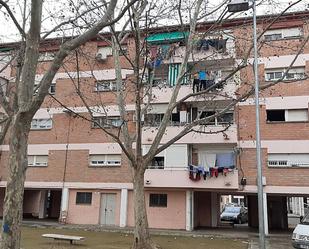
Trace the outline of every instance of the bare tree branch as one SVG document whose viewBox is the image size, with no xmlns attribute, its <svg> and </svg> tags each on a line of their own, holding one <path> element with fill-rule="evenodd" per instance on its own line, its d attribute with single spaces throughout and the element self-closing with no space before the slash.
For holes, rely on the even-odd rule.
<svg viewBox="0 0 309 249">
<path fill-rule="evenodd" d="M 2 5 L 6 10 L 10 17 L 14 23 L 16 27 L 22 36 L 22 37 L 26 37 L 26 33 L 25 32 L 19 24 L 14 14 L 11 10 L 7 3 L 8 2 L 6 2 L 2 0 L 0 0 L 1 7 Z"/>
</svg>

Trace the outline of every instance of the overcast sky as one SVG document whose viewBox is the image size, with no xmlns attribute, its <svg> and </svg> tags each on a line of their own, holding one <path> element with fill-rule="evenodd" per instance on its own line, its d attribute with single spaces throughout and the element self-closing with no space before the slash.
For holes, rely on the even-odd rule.
<svg viewBox="0 0 309 249">
<path fill-rule="evenodd" d="M 69 8 L 69 1 L 63 0 L 44 0 L 44 13 L 43 28 L 48 29 L 56 24 L 51 22 L 48 16 L 52 15 L 59 16 L 63 15 L 65 17 L 72 15 Z M 17 31 L 13 23 L 10 19 L 5 13 L 5 11 L 2 7 L 0 10 L 0 42 L 16 41 L 19 39 Z M 257 15 L 278 13 L 285 8 L 290 4 L 296 2 L 296 0 L 259 0 L 258 3 L 263 2 L 257 8 Z M 19 21 L 21 20 L 22 6 L 20 6 L 23 1 L 12 0 L 8 1 L 12 9 L 16 14 Z M 309 0 L 302 0 L 299 4 L 289 11 L 298 11 L 309 10 Z M 224 0 L 209 0 L 208 9 L 213 8 Z M 239 17 L 242 16 L 250 16 L 252 13 L 252 11 L 248 11 L 248 12 L 236 15 Z M 173 24 L 177 24 L 174 20 Z M 167 22 L 170 24 L 171 22 Z M 30 2 L 30 0 L 27 1 Z"/>
</svg>

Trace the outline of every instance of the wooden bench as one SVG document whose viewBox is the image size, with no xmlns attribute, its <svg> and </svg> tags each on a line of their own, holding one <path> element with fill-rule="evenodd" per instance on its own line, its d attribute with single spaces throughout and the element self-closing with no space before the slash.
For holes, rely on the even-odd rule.
<svg viewBox="0 0 309 249">
<path fill-rule="evenodd" d="M 47 238 L 51 238 L 55 240 L 63 240 L 70 241 L 70 244 L 73 244 L 73 241 L 82 241 L 86 239 L 84 237 L 76 236 L 67 235 L 55 234 L 42 234 L 42 237 Z"/>
</svg>

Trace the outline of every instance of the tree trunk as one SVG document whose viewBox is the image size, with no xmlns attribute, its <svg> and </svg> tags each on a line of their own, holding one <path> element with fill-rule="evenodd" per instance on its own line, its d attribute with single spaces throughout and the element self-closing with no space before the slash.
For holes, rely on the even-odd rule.
<svg viewBox="0 0 309 249">
<path fill-rule="evenodd" d="M 134 240 L 132 249 L 156 249 L 161 248 L 154 243 L 150 236 L 148 228 L 148 223 L 146 209 L 145 201 L 144 184 L 144 173 L 145 171 L 142 166 L 138 166 L 138 167 L 133 169 L 133 173 L 134 197 L 134 213 L 135 219 Z"/>
<path fill-rule="evenodd" d="M 27 166 L 27 150 L 28 134 L 29 134 L 31 118 L 26 118 L 26 116 L 21 114 L 16 114 L 13 118 L 11 127 L 10 138 L 10 153 L 8 169 L 8 175 L 6 191 L 4 203 L 3 220 L 3 224 L 1 234 L 1 249 L 20 249 L 21 226 L 23 210 L 23 202 L 24 190 L 25 174 Z"/>
</svg>

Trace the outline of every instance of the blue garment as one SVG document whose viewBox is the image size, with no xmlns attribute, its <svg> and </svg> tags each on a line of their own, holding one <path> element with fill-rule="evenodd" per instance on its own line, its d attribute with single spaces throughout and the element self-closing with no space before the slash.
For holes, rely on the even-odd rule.
<svg viewBox="0 0 309 249">
<path fill-rule="evenodd" d="M 200 71 L 199 74 L 199 80 L 206 80 L 206 72 L 204 71 Z"/>
<path fill-rule="evenodd" d="M 160 66 L 162 62 L 162 59 L 159 59 L 159 58 L 154 61 L 154 66 L 155 68 Z"/>
<path fill-rule="evenodd" d="M 198 166 L 197 168 L 200 173 L 204 174 L 205 172 L 205 168 L 202 166 Z"/>
<path fill-rule="evenodd" d="M 5 233 L 9 233 L 10 231 L 10 229 L 9 224 L 5 223 L 3 226 L 3 232 Z"/>
<path fill-rule="evenodd" d="M 230 168 L 234 168 L 235 166 L 235 160 L 234 153 L 232 152 L 228 153 L 222 153 L 216 154 L 216 166 L 219 167 Z"/>
</svg>

